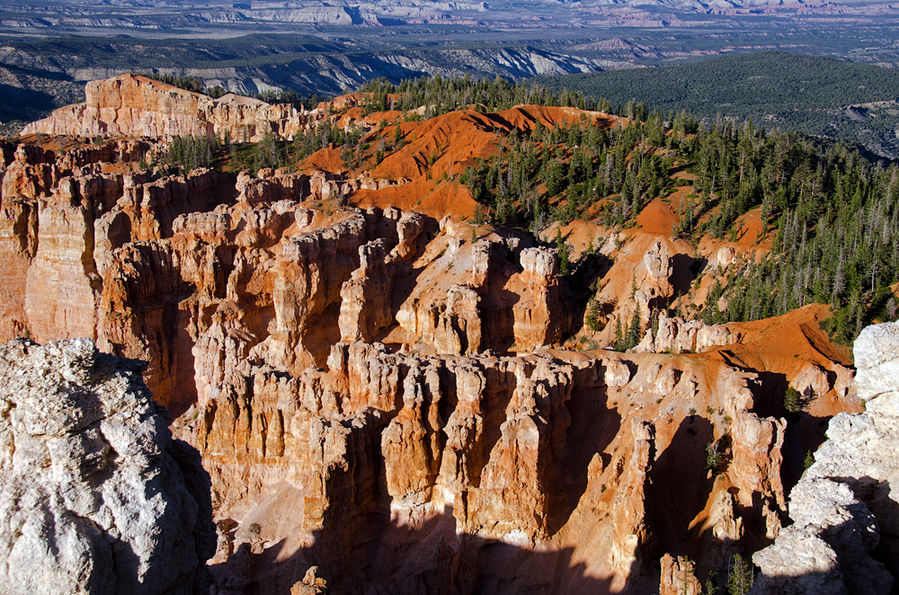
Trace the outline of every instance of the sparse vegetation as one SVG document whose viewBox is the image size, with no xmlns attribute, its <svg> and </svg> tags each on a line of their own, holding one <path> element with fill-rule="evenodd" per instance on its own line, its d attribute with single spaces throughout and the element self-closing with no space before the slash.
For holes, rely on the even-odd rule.
<svg viewBox="0 0 899 595">
<path fill-rule="evenodd" d="M 599 300 L 594 296 L 588 302 L 585 314 L 585 322 L 590 330 L 596 332 L 601 330 L 602 326 L 600 322 L 600 316 L 603 311 L 603 306 Z"/>
<path fill-rule="evenodd" d="M 791 414 L 796 414 L 804 410 L 807 406 L 815 397 L 814 391 L 811 387 L 807 387 L 801 392 L 792 387 L 788 387 L 785 392 L 784 401 L 784 409 Z"/>
<path fill-rule="evenodd" d="M 728 595 L 747 595 L 749 592 L 754 582 L 754 571 L 751 562 L 745 559 L 739 554 L 734 554 L 729 567 L 728 580 L 726 586 Z"/>
<path fill-rule="evenodd" d="M 801 403 L 802 398 L 801 393 L 792 387 L 787 387 L 784 398 L 784 406 L 785 410 L 791 413 L 797 413 L 802 410 Z"/>
<path fill-rule="evenodd" d="M 726 461 L 726 452 L 722 445 L 722 440 L 715 440 L 706 444 L 705 451 L 706 455 L 705 466 L 706 470 L 711 472 L 714 475 L 719 474 L 722 470 Z"/>
<path fill-rule="evenodd" d="M 397 110 L 407 111 L 424 107 L 427 118 L 458 109 L 475 106 L 488 111 L 507 109 L 518 104 L 534 104 L 550 106 L 571 106 L 586 109 L 598 109 L 606 111 L 611 108 L 611 104 L 604 100 L 589 99 L 581 93 L 561 90 L 557 93 L 550 91 L 544 86 L 525 82 L 511 83 L 500 77 L 493 79 L 475 79 L 469 76 L 457 78 L 445 78 L 437 76 L 405 80 L 395 85 L 383 78 L 371 80 L 361 86 L 360 91 L 371 95 L 362 108 L 367 115 L 378 111 Z"/>
<path fill-rule="evenodd" d="M 896 318 L 899 307 L 889 287 L 899 278 L 899 165 L 871 162 L 844 145 L 814 140 L 795 133 L 770 132 L 724 120 L 708 126 L 684 111 L 667 117 L 633 106 L 627 109 L 636 120 L 626 127 L 607 129 L 582 121 L 549 129 L 538 126 L 529 134 L 513 134 L 503 140 L 498 155 L 471 168 L 460 178 L 495 223 L 521 225 L 537 232 L 556 220 L 565 223 L 580 217 L 611 226 L 628 227 L 650 200 L 665 195 L 673 186 L 671 175 L 676 165 L 694 176 L 695 193 L 678 208 L 680 219 L 674 234 L 695 242 L 706 234 L 739 242 L 747 232 L 740 219 L 752 210 L 761 221 L 759 233 L 773 239 L 770 253 L 759 262 L 747 264 L 714 287 L 698 315 L 708 323 L 755 320 L 781 314 L 815 302 L 834 305 L 834 314 L 825 329 L 838 340 L 850 342 L 866 323 Z M 526 92 L 526 87 L 496 85 L 498 97 Z M 451 87 L 458 94 L 464 87 L 462 83 L 441 83 Z M 427 95 L 434 90 L 421 82 L 418 92 Z M 718 306 L 722 297 L 727 304 L 723 311 Z M 471 82 L 472 90 L 487 88 Z"/>
<path fill-rule="evenodd" d="M 703 595 L 716 595 L 720 588 L 715 582 L 717 573 L 713 572 L 710 572 L 703 586 L 703 590 L 702 591 Z"/>
<path fill-rule="evenodd" d="M 561 234 L 561 230 L 558 230 L 555 242 L 556 252 L 559 259 L 559 272 L 561 276 L 568 276 L 570 272 L 570 247 L 565 241 Z"/>
<path fill-rule="evenodd" d="M 169 166 L 180 167 L 187 171 L 202 167 L 211 167 L 220 153 L 221 145 L 216 137 L 198 136 L 180 136 L 174 138 L 168 148 L 167 152 L 163 158 L 163 162 Z"/>
<path fill-rule="evenodd" d="M 555 221 L 566 224 L 577 218 L 596 219 L 607 225 L 622 225 L 632 222 L 649 201 L 666 193 L 672 183 L 668 172 L 675 162 L 657 145 L 653 145 L 650 139 L 661 141 L 662 122 L 660 117 L 652 117 L 645 123 L 639 122 L 623 128 L 605 128 L 602 123 L 592 124 L 584 120 L 548 128 L 539 125 L 529 134 L 515 134 L 503 139 L 503 150 L 494 158 L 481 162 L 464 173 L 460 181 L 468 186 L 474 199 L 488 208 L 495 223 L 523 225 L 537 232 Z"/>
<path fill-rule="evenodd" d="M 803 465 L 803 469 L 806 470 L 810 468 L 814 464 L 815 460 L 812 451 L 808 451 L 804 458 Z"/>
</svg>

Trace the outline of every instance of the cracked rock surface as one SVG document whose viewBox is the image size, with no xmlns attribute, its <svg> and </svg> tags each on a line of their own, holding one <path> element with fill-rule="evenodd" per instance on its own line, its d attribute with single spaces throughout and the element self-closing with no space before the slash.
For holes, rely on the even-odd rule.
<svg viewBox="0 0 899 595">
<path fill-rule="evenodd" d="M 815 454 L 815 461 L 791 492 L 789 510 L 793 524 L 782 531 L 774 544 L 756 553 L 752 560 L 763 572 L 752 593 L 890 593 L 896 570 L 891 568 L 899 556 L 899 411 L 899 323 L 886 323 L 866 327 L 855 341 L 854 352 L 857 371 L 855 384 L 859 399 L 865 400 L 865 411 L 857 414 L 840 413 L 830 421 L 826 441 Z"/>
<path fill-rule="evenodd" d="M 99 353 L 91 340 L 78 339 L 38 345 L 28 340 L 15 340 L 0 348 L 0 593 L 189 593 L 202 586 L 204 561 L 214 553 L 215 534 L 211 519 L 208 475 L 202 471 L 198 453 L 184 443 L 173 440 L 158 406 L 151 401 L 136 364 Z"/>
</svg>

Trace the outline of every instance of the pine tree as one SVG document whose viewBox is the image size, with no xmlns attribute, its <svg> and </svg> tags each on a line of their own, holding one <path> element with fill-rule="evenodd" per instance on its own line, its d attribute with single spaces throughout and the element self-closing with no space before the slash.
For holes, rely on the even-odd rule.
<svg viewBox="0 0 899 595">
<path fill-rule="evenodd" d="M 570 248 L 563 238 L 561 232 L 561 227 L 557 231 L 555 242 L 556 252 L 559 259 L 559 271 L 561 276 L 567 276 L 570 272 Z"/>
<path fill-rule="evenodd" d="M 590 329 L 595 332 L 601 330 L 600 319 L 600 315 L 602 312 L 602 305 L 598 299 L 594 296 L 588 302 L 585 315 L 585 322 Z"/>
<path fill-rule="evenodd" d="M 734 554 L 731 563 L 726 587 L 729 595 L 747 595 L 754 582 L 754 575 L 751 563 L 743 558 L 740 554 Z"/>
<path fill-rule="evenodd" d="M 624 342 L 624 333 L 620 316 L 616 316 L 616 321 L 615 340 L 614 347 L 615 351 L 625 351 L 627 348 Z"/>
<path fill-rule="evenodd" d="M 639 343 L 641 327 L 641 311 L 639 305 L 637 305 L 630 323 L 625 340 L 626 346 L 624 350 L 632 349 L 634 347 Z"/>
</svg>

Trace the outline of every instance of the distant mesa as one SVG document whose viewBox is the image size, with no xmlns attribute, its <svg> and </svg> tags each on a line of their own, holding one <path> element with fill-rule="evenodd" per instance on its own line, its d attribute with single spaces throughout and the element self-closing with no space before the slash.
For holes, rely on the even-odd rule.
<svg viewBox="0 0 899 595">
<path fill-rule="evenodd" d="M 284 139 L 304 127 L 308 120 L 292 106 L 284 104 L 271 105 L 261 100 L 229 94 L 216 99 L 135 74 L 124 74 L 109 79 L 90 81 L 85 88 L 86 102 L 58 108 L 48 117 L 30 124 L 23 129 L 22 135 L 39 134 L 81 137 L 112 137 L 116 136 L 161 139 L 179 136 L 229 136 L 236 141 L 259 142 L 267 132 Z"/>
</svg>

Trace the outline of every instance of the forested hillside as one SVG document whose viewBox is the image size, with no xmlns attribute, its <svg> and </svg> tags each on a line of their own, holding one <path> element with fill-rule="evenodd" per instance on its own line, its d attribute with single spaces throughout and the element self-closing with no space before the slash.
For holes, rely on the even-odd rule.
<svg viewBox="0 0 899 595">
<path fill-rule="evenodd" d="M 652 198 L 664 196 L 672 181 L 669 176 L 677 165 L 695 176 L 695 191 L 679 209 L 681 220 L 671 235 L 699 239 L 706 234 L 719 237 L 736 234 L 736 218 L 759 206 L 763 224 L 775 240 L 768 258 L 717 285 L 701 312 L 694 312 L 710 323 L 753 320 L 781 314 L 814 302 L 831 304 L 838 310 L 829 329 L 841 340 L 849 340 L 873 317 L 895 317 L 896 305 L 886 287 L 898 280 L 899 244 L 895 235 L 899 225 L 899 171 L 895 165 L 884 168 L 839 145 L 824 148 L 794 133 L 765 133 L 747 125 L 697 126 L 694 119 L 677 119 L 667 128 L 656 115 L 644 122 L 608 132 L 580 126 L 538 131 L 524 139 L 511 139 L 499 157 L 470 170 L 465 178 L 475 198 L 485 204 L 498 222 L 516 221 L 538 228 L 552 220 L 597 219 L 608 226 L 629 224 Z M 724 294 L 728 306 L 720 311 L 717 303 Z"/>
<path fill-rule="evenodd" d="M 899 155 L 899 140 L 895 133 L 899 123 L 899 70 L 822 57 L 798 55 L 784 52 L 761 52 L 725 56 L 702 61 L 657 67 L 537 78 L 537 82 L 553 90 L 574 90 L 595 97 L 606 97 L 616 106 L 638 98 L 651 109 L 665 113 L 685 110 L 700 118 L 715 119 L 718 115 L 752 120 L 758 125 L 840 138 L 862 144 L 874 153 L 892 157 Z"/>
<path fill-rule="evenodd" d="M 647 115 L 642 105 L 629 102 L 623 111 L 636 120 L 626 127 L 603 130 L 585 123 L 548 129 L 537 126 L 531 134 L 507 137 L 498 155 L 471 168 L 462 178 L 484 209 L 484 215 L 499 223 L 516 223 L 538 231 L 552 221 L 596 220 L 610 226 L 630 225 L 648 201 L 667 194 L 679 169 L 694 177 L 694 191 L 679 208 L 680 221 L 671 234 L 698 240 L 707 233 L 719 238 L 736 233 L 737 218 L 758 207 L 764 229 L 774 239 L 769 257 L 717 285 L 701 311 L 681 314 L 700 316 L 708 322 L 754 320 L 783 313 L 814 302 L 831 304 L 836 312 L 829 330 L 842 341 L 852 339 L 870 319 L 895 318 L 897 306 L 888 287 L 899 279 L 899 237 L 899 167 L 872 161 L 840 143 L 822 143 L 794 132 L 778 133 L 731 121 L 703 123 L 683 111 L 667 121 L 658 113 Z M 372 84 L 374 106 L 382 109 L 392 93 L 401 92 L 399 101 L 426 102 L 437 93 L 445 99 L 433 109 L 458 107 L 469 101 L 480 101 L 492 108 L 530 101 L 608 110 L 609 99 L 594 100 L 568 90 L 556 95 L 541 87 L 478 82 L 430 80 L 393 86 Z M 718 309 L 723 294 L 728 307 Z"/>
<path fill-rule="evenodd" d="M 671 313 L 712 323 L 756 320 L 782 314 L 813 303 L 831 304 L 835 312 L 827 329 L 839 340 L 850 341 L 869 321 L 895 318 L 899 308 L 890 288 L 899 278 L 899 165 L 870 160 L 840 142 L 822 141 L 794 132 L 774 132 L 729 120 L 705 123 L 682 111 L 669 119 L 630 102 L 622 110 L 630 119 L 591 119 L 590 112 L 575 112 L 573 119 L 521 128 L 508 126 L 498 112 L 525 103 L 609 110 L 610 101 L 589 99 L 576 92 L 553 93 L 544 87 L 493 81 L 434 78 L 393 85 L 381 80 L 365 86 L 360 112 L 378 120 L 381 113 L 406 113 L 393 125 L 384 120 L 369 134 L 355 125 L 342 130 L 326 120 L 289 142 L 267 135 L 259 144 L 232 143 L 230 139 L 176 138 L 161 162 L 188 170 L 198 166 L 225 166 L 231 169 L 291 166 L 322 150 L 335 150 L 346 170 L 372 170 L 416 139 L 406 124 L 471 106 L 490 115 L 496 137 L 492 157 L 471 160 L 459 175 L 442 174 L 445 181 L 464 184 L 478 205 L 474 216 L 478 221 L 519 227 L 539 235 L 555 222 L 567 225 L 578 219 L 615 231 L 638 225 L 638 215 L 653 201 L 663 200 L 677 216 L 669 234 L 698 244 L 705 238 L 739 240 L 742 218 L 750 213 L 760 222 L 757 243 L 766 243 L 760 261 L 750 261 L 716 280 L 704 299 L 676 304 Z M 560 238 L 556 242 L 564 273 L 576 271 L 580 263 L 568 261 L 568 250 Z M 434 152 L 420 156 L 432 165 L 440 156 L 439 143 Z M 696 273 L 702 274 L 703 264 L 696 262 Z"/>
</svg>

